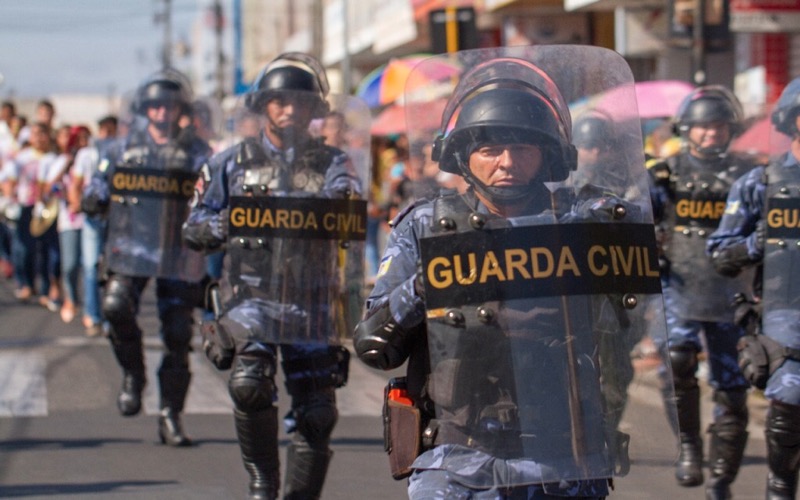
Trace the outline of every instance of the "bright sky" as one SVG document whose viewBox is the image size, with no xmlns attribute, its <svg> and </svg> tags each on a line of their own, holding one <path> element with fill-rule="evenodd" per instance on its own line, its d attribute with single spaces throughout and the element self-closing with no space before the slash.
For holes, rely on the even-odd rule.
<svg viewBox="0 0 800 500">
<path fill-rule="evenodd" d="M 141 80 L 160 68 L 164 31 L 163 24 L 154 22 L 155 15 L 163 11 L 164 0 L 0 0 L 0 73 L 3 81 L 0 85 L 0 97 L 45 97 L 61 93 L 123 93 L 136 87 Z M 190 26 L 208 0 L 172 0 L 172 41 L 189 40 Z M 188 61 L 173 56 L 173 65 L 181 69 L 188 65 Z"/>
</svg>

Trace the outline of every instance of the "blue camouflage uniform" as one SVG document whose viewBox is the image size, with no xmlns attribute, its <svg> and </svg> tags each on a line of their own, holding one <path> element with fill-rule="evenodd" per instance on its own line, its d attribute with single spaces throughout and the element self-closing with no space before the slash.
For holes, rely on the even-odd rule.
<svg viewBox="0 0 800 500">
<path fill-rule="evenodd" d="M 335 330 L 335 325 L 325 323 L 326 310 L 334 305 L 325 301 L 326 296 L 323 292 L 310 302 L 296 305 L 282 303 L 282 297 L 265 296 L 259 289 L 260 299 L 236 292 L 237 283 L 245 283 L 249 278 L 232 265 L 231 250 L 228 246 L 220 281 L 223 294 L 227 293 L 219 318 L 219 325 L 228 331 L 235 344 L 235 355 L 229 384 L 231 396 L 235 404 L 234 417 L 245 467 L 251 475 L 251 494 L 262 490 L 274 493 L 277 489 L 278 457 L 276 405 L 278 394 L 275 386 L 276 360 L 280 350 L 287 391 L 292 398 L 291 410 L 284 418 L 285 430 L 293 436 L 288 452 L 286 490 L 288 496 L 321 489 L 330 457 L 330 436 L 338 417 L 334 389 L 345 384 L 348 358 L 343 348 L 324 343 Z M 269 190 L 269 197 L 294 197 L 341 198 L 362 193 L 360 182 L 354 174 L 349 157 L 339 149 L 324 146 L 317 140 L 307 137 L 295 147 L 280 150 L 262 133 L 256 141 L 266 157 L 266 162 L 277 168 L 279 180 Z M 193 247 L 215 252 L 227 242 L 227 219 L 231 196 L 244 196 L 244 177 L 248 166 L 240 162 L 240 143 L 214 156 L 203 170 L 191 212 L 184 226 L 184 238 Z M 292 257 L 307 270 L 301 280 L 316 279 L 315 284 L 295 283 L 299 291 L 331 286 L 325 262 L 315 262 L 315 255 L 330 259 L 329 247 L 315 240 L 296 242 L 299 254 Z M 313 148 L 320 153 L 326 164 L 314 167 L 325 174 L 321 191 L 312 195 L 290 187 L 290 174 L 298 157 Z M 311 323 L 316 342 L 303 341 L 301 334 L 292 335 L 292 325 L 286 322 L 293 310 L 304 317 L 323 318 Z M 264 271 L 279 281 L 286 270 L 270 268 Z M 293 242 L 276 238 L 273 244 Z M 282 336 L 277 333 L 288 328 L 290 332 Z M 315 249 L 319 254 L 301 254 Z M 252 278 L 269 280 L 266 275 Z M 303 306 L 318 310 L 303 311 Z"/>
<path fill-rule="evenodd" d="M 157 241 L 160 237 L 162 247 L 152 248 L 138 240 L 117 248 L 118 243 L 107 238 L 105 245 L 106 264 L 109 274 L 102 298 L 102 314 L 111 327 L 109 335 L 114 353 L 124 373 L 123 388 L 117 403 L 124 416 L 136 415 L 141 409 L 140 395 L 145 383 L 142 331 L 136 321 L 142 294 L 150 279 L 155 276 L 158 314 L 165 350 L 158 373 L 161 396 L 162 422 L 175 423 L 174 416 L 182 411 L 190 382 L 189 357 L 193 332 L 193 310 L 199 305 L 202 295 L 201 272 L 195 276 L 183 272 L 191 268 L 191 262 L 202 263 L 202 256 L 198 254 L 183 260 L 169 256 L 185 256 L 191 253 L 180 241 L 180 226 L 184 216 L 178 208 L 170 211 L 157 221 L 146 220 L 127 221 L 112 217 L 108 220 L 109 235 L 113 229 L 121 241 L 136 240 L 143 231 Z M 109 144 L 102 154 L 99 167 L 84 190 L 82 203 L 85 210 L 93 215 L 104 213 L 112 202 L 112 190 L 110 184 L 116 173 L 122 174 L 128 168 L 147 168 L 154 169 L 179 168 L 186 177 L 185 182 L 190 183 L 210 154 L 210 149 L 204 141 L 185 131 L 180 132 L 165 145 L 157 144 L 147 130 L 146 120 L 136 120 L 129 135 Z M 124 199 L 115 203 L 150 207 L 131 211 L 134 217 L 149 218 L 162 200 L 150 205 Z M 169 439 L 183 447 L 191 442 L 180 432 L 167 432 L 162 424 L 160 429 L 162 442 Z M 186 198 L 163 199 L 164 207 L 175 207 L 188 202 L 189 192 Z M 167 166 L 171 158 L 185 158 L 175 165 Z M 166 413 L 172 412 L 172 419 L 165 420 Z M 177 268 L 187 264 L 183 271 Z"/>
<path fill-rule="evenodd" d="M 708 242 L 708 251 L 710 255 L 719 250 L 742 244 L 746 245 L 748 258 L 755 264 L 762 261 L 764 254 L 763 245 L 758 245 L 757 223 L 763 220 L 766 196 L 765 167 L 761 166 L 751 171 L 736 182 L 730 192 L 726 209 L 718 230 L 713 233 Z M 800 405 L 800 361 L 788 358 L 783 364 L 769 379 L 764 394 L 769 399 L 793 405 Z M 797 311 L 792 311 L 793 317 L 786 317 L 787 311 L 765 311 L 762 328 L 764 333 L 789 348 L 800 349 L 800 331 L 797 327 Z M 778 163 L 782 168 L 791 169 L 800 168 L 800 161 L 788 152 Z"/>
</svg>

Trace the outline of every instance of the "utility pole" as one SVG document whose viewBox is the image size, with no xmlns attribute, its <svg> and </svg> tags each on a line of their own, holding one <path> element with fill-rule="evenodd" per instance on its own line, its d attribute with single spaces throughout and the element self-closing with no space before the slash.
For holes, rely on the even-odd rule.
<svg viewBox="0 0 800 500">
<path fill-rule="evenodd" d="M 323 53 L 323 18 L 324 12 L 322 2 L 322 0 L 311 0 L 310 5 L 310 21 L 312 28 L 311 53 L 312 56 L 321 61 Z"/>
<path fill-rule="evenodd" d="M 172 68 L 172 44 L 171 21 L 171 0 L 164 0 L 164 9 L 160 18 L 164 25 L 164 31 L 163 35 L 164 37 L 162 57 L 162 66 L 165 68 Z"/>
<path fill-rule="evenodd" d="M 693 34 L 692 57 L 693 71 L 692 76 L 694 84 L 702 87 L 706 82 L 706 53 L 705 24 L 706 0 L 696 0 L 693 24 Z"/>
<path fill-rule="evenodd" d="M 223 24 L 223 12 L 221 0 L 214 0 L 213 11 L 215 39 L 216 67 L 215 73 L 216 87 L 214 93 L 215 98 L 221 101 L 225 96 L 225 58 L 222 46 Z"/>
<path fill-rule="evenodd" d="M 352 87 L 351 62 L 349 48 L 349 15 L 348 0 L 342 0 L 343 8 L 343 48 L 344 50 L 341 63 L 343 95 L 349 95 L 351 91 Z"/>
</svg>

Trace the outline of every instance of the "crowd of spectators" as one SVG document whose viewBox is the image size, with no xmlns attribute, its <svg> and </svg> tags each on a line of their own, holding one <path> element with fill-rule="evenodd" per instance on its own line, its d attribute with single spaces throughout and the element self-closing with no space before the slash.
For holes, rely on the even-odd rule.
<svg viewBox="0 0 800 500">
<path fill-rule="evenodd" d="M 113 114 L 98 119 L 93 132 L 91 125 L 80 123 L 55 125 L 55 108 L 51 101 L 41 100 L 36 107 L 34 119 L 30 121 L 18 113 L 14 101 L 4 101 L 0 108 L 0 244 L 0 273 L 4 279 L 14 280 L 16 298 L 22 302 L 35 302 L 60 315 L 64 323 L 71 323 L 79 313 L 89 336 L 102 334 L 102 320 L 99 308 L 99 269 L 103 231 L 102 222 L 86 217 L 80 210 L 82 189 L 97 167 L 101 149 L 117 135 L 118 119 Z"/>
</svg>

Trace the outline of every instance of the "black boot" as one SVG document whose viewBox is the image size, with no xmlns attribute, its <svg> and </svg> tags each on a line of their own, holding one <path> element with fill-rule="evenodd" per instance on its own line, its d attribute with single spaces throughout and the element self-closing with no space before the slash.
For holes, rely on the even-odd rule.
<svg viewBox="0 0 800 500">
<path fill-rule="evenodd" d="M 321 450 L 312 448 L 304 441 L 295 441 L 290 444 L 287 450 L 287 459 L 285 489 L 284 500 L 310 500 L 319 498 L 333 452 L 327 449 Z"/>
<path fill-rule="evenodd" d="M 158 373 L 160 386 L 161 400 L 160 404 L 161 408 L 159 419 L 158 432 L 161 442 L 170 446 L 179 447 L 191 446 L 191 439 L 184 433 L 180 415 L 183 409 L 191 378 L 191 374 L 185 369 L 167 369 L 161 368 Z"/>
<path fill-rule="evenodd" d="M 117 406 L 122 416 L 134 416 L 140 412 L 142 406 L 141 395 L 146 383 L 144 361 L 141 341 L 136 339 L 122 341 L 116 340 L 116 335 L 113 331 L 110 339 L 115 356 L 123 371 L 122 387 L 118 395 Z"/>
<path fill-rule="evenodd" d="M 278 445 L 278 423 L 276 407 L 270 407 L 256 413 L 245 413 L 235 408 L 234 413 L 235 426 L 243 460 L 244 466 L 251 478 L 249 485 L 249 498 L 255 500 L 272 500 L 276 498 L 280 487 Z"/>
<path fill-rule="evenodd" d="M 787 405 L 773 401 L 770 405 L 767 416 L 765 430 L 767 445 L 767 459 L 769 471 L 766 496 L 767 500 L 795 500 L 798 483 L 798 468 L 800 468 L 800 407 L 793 405 Z"/>
<path fill-rule="evenodd" d="M 701 485 L 704 479 L 702 470 L 703 460 L 703 445 L 700 436 L 700 414 L 699 387 L 695 386 L 687 389 L 680 389 L 676 386 L 676 400 L 680 430 L 679 434 L 680 442 L 680 453 L 675 473 L 677 481 L 681 486 L 690 487 Z"/>
<path fill-rule="evenodd" d="M 725 429 L 720 430 L 718 424 L 713 424 L 710 429 L 711 437 L 709 456 L 710 461 L 711 475 L 706 488 L 706 500 L 728 500 L 732 498 L 730 487 L 738 474 L 747 440 L 749 434 L 742 429 L 735 429 L 728 433 Z"/>
<path fill-rule="evenodd" d="M 717 390 L 714 394 L 716 422 L 709 427 L 710 441 L 709 458 L 711 473 L 706 490 L 706 500 L 728 500 L 732 498 L 730 487 L 737 475 L 740 468 L 748 436 L 746 429 L 748 424 L 747 393 L 746 389 Z"/>
<path fill-rule="evenodd" d="M 158 422 L 158 432 L 161 443 L 175 447 L 187 447 L 192 445 L 191 439 L 184 433 L 180 413 L 174 411 L 170 408 L 165 408 L 161 410 Z"/>
<path fill-rule="evenodd" d="M 141 411 L 142 403 L 141 395 L 146 384 L 145 378 L 143 374 L 137 374 L 124 372 L 122 386 L 118 395 L 117 404 L 120 414 L 127 417 L 136 415 Z"/>
</svg>

